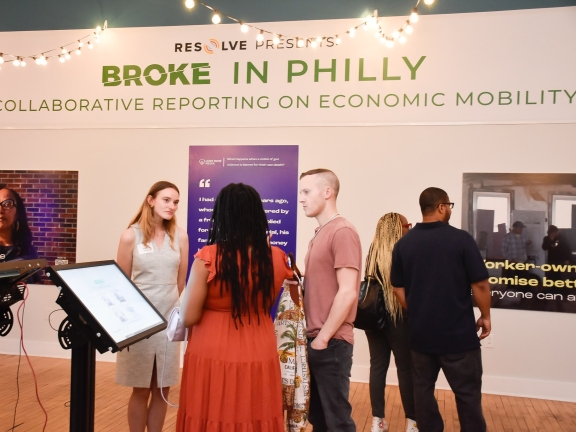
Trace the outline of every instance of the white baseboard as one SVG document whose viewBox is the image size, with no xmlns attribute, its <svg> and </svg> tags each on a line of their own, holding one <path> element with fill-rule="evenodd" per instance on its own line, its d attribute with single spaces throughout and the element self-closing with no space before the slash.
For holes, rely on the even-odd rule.
<svg viewBox="0 0 576 432">
<path fill-rule="evenodd" d="M 576 383 L 540 380 L 536 380 L 527 378 L 514 378 L 498 376 L 492 376 L 484 374 L 482 389 L 483 393 L 519 397 L 534 398 L 561 401 L 570 402 L 576 402 Z M 352 366 L 351 380 L 356 382 L 369 383 L 369 366 L 365 365 Z M 394 385 L 398 385 L 398 381 L 396 372 L 396 368 L 391 366 L 388 371 L 387 378 L 387 384 Z M 440 372 L 436 386 L 436 388 L 444 390 L 451 390 L 443 373 Z"/>
</svg>

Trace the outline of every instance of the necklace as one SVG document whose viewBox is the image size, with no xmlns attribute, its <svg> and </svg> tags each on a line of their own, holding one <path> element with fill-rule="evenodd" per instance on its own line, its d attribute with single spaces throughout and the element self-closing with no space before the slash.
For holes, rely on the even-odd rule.
<svg viewBox="0 0 576 432">
<path fill-rule="evenodd" d="M 330 218 L 322 225 L 316 230 L 314 235 L 312 239 L 314 239 L 325 225 L 327 224 L 338 216 L 339 216 L 339 213 L 336 213 Z"/>
</svg>

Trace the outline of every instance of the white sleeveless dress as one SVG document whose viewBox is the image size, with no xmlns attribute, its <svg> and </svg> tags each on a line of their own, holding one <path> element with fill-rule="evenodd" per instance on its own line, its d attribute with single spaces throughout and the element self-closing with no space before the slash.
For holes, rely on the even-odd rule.
<svg viewBox="0 0 576 432">
<path fill-rule="evenodd" d="M 132 266 L 132 280 L 166 319 L 173 308 L 179 305 L 179 298 L 177 286 L 178 271 L 180 263 L 180 251 L 177 230 L 174 239 L 173 249 L 170 244 L 170 237 L 166 233 L 163 246 L 159 249 L 153 240 L 149 244 L 153 252 L 141 253 L 143 236 L 142 232 L 136 224 L 132 226 L 136 235 Z M 166 387 L 176 385 L 179 381 L 179 374 L 180 342 L 167 342 L 166 363 L 164 367 L 164 352 L 166 344 L 166 332 L 162 331 L 117 353 L 116 368 L 116 383 L 125 386 L 146 388 L 150 387 L 153 369 L 154 359 L 157 366 L 157 385 Z M 163 368 L 164 372 L 163 383 L 160 382 Z"/>
</svg>

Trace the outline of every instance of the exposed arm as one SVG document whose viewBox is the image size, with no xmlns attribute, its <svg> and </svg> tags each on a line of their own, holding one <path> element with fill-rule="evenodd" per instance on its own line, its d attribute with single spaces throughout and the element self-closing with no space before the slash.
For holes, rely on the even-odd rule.
<svg viewBox="0 0 576 432">
<path fill-rule="evenodd" d="M 484 339 L 490 334 L 491 330 L 490 305 L 491 296 L 490 291 L 490 286 L 487 279 L 471 284 L 473 298 L 480 311 L 481 315 L 477 322 L 477 330 L 483 329 L 479 339 Z"/>
<path fill-rule="evenodd" d="M 177 235 L 179 236 L 180 254 L 180 263 L 178 271 L 177 286 L 179 295 L 181 295 L 186 283 L 186 276 L 188 268 L 189 245 L 188 236 L 186 232 L 182 229 L 178 229 Z"/>
<path fill-rule="evenodd" d="M 405 289 L 402 287 L 393 287 L 393 291 L 396 297 L 401 305 L 403 309 L 407 310 L 409 308 L 408 307 L 405 294 Z"/>
<path fill-rule="evenodd" d="M 189 279 L 181 301 L 180 312 L 180 319 L 186 327 L 194 326 L 201 319 L 203 308 L 207 294 L 208 288 L 207 279 L 208 281 L 209 271 L 205 266 L 205 261 L 200 259 L 195 259 L 192 266 Z"/>
<path fill-rule="evenodd" d="M 132 278 L 132 260 L 133 252 L 135 245 L 135 235 L 134 230 L 130 228 L 125 230 L 121 236 L 116 259 L 118 265 L 128 278 Z"/>
<path fill-rule="evenodd" d="M 328 317 L 322 328 L 314 340 L 311 345 L 313 349 L 319 350 L 327 348 L 328 342 L 340 327 L 348 315 L 357 298 L 358 282 L 359 275 L 358 270 L 351 268 L 341 268 L 336 270 L 336 274 L 338 283 L 338 292 L 335 297 Z"/>
</svg>

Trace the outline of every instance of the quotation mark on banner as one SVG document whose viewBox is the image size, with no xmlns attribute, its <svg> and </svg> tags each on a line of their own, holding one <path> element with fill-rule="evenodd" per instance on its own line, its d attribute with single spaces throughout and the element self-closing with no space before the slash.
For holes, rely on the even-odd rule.
<svg viewBox="0 0 576 432">
<path fill-rule="evenodd" d="M 209 188 L 210 186 L 210 179 L 201 179 L 199 183 L 199 187 L 203 188 L 204 187 Z"/>
</svg>

